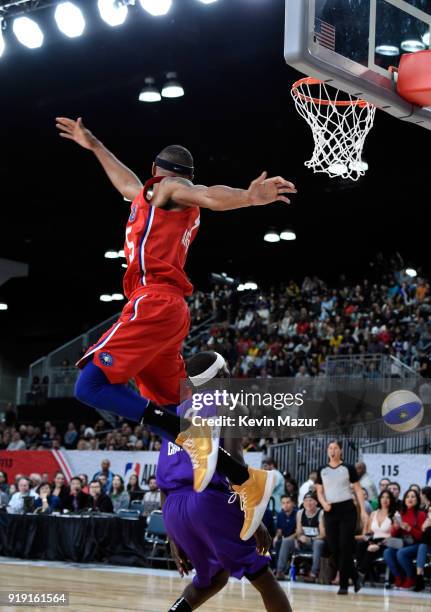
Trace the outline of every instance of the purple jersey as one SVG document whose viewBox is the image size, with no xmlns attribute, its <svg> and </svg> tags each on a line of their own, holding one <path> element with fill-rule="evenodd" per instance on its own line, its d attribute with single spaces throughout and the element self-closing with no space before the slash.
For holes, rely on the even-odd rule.
<svg viewBox="0 0 431 612">
<path fill-rule="evenodd" d="M 163 439 L 156 472 L 157 483 L 160 489 L 167 494 L 174 491 L 193 490 L 193 470 L 190 458 L 182 448 L 171 442 Z M 227 479 L 216 471 L 208 486 L 209 489 L 215 489 L 229 492 L 229 485 Z M 211 406 L 205 406 L 194 414 L 204 417 L 211 417 L 217 415 L 217 407 L 215 404 Z M 177 416 L 185 417 L 192 407 L 192 399 L 188 399 L 177 407 Z"/>
</svg>

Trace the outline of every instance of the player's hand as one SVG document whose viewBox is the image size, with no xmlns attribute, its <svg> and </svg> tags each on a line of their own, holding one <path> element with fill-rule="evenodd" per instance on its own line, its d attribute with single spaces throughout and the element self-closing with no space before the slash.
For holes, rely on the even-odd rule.
<svg viewBox="0 0 431 612">
<path fill-rule="evenodd" d="M 332 507 L 332 505 L 326 502 L 327 503 L 322 504 L 323 509 L 324 511 L 329 513 L 331 511 Z"/>
<path fill-rule="evenodd" d="M 265 525 L 262 522 L 254 534 L 256 541 L 256 549 L 260 555 L 266 555 L 269 551 L 272 544 L 272 540 L 270 535 Z"/>
<path fill-rule="evenodd" d="M 184 577 L 184 575 L 188 575 L 193 568 L 191 563 L 182 549 L 178 547 L 174 541 L 170 538 L 170 547 L 172 556 L 176 565 L 178 571 L 181 577 Z"/>
<path fill-rule="evenodd" d="M 64 138 L 72 140 L 84 148 L 92 150 L 98 142 L 96 137 L 83 124 L 82 118 L 78 118 L 76 121 L 65 117 L 56 117 L 56 126 L 60 131 L 60 136 Z"/>
<path fill-rule="evenodd" d="M 250 202 L 250 205 L 256 206 L 269 204 L 277 201 L 281 201 L 289 204 L 291 200 L 284 194 L 293 193 L 297 193 L 297 191 L 294 184 L 279 176 L 271 178 L 267 178 L 267 172 L 263 172 L 260 176 L 251 183 L 248 189 L 248 194 Z"/>
</svg>

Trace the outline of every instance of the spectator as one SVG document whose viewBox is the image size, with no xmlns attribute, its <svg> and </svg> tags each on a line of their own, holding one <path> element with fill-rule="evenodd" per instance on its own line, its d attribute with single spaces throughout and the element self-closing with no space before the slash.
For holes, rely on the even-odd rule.
<svg viewBox="0 0 431 612">
<path fill-rule="evenodd" d="M 103 486 L 106 487 L 106 490 L 109 491 L 112 485 L 112 480 L 114 475 L 112 471 L 110 471 L 110 463 L 109 459 L 103 459 L 101 463 L 101 470 L 94 474 L 92 480 L 98 480 L 101 474 L 102 475 L 106 476 L 106 481 Z"/>
<path fill-rule="evenodd" d="M 385 541 L 391 536 L 393 521 L 396 510 L 395 500 L 391 492 L 387 489 L 380 492 L 378 499 L 378 505 L 377 510 L 371 513 L 368 524 L 366 527 L 366 533 L 371 534 L 369 538 L 359 543 L 357 549 L 358 552 L 357 557 L 359 577 L 363 585 L 367 576 L 372 570 L 372 564 L 377 558 L 381 557 L 386 549 Z"/>
<path fill-rule="evenodd" d="M 161 505 L 161 498 L 160 491 L 158 488 L 156 478 L 155 476 L 150 476 L 147 482 L 149 490 L 144 494 L 143 499 L 144 502 L 149 502 L 156 503 Z"/>
<path fill-rule="evenodd" d="M 110 490 L 110 487 L 108 490 L 108 479 L 106 475 L 107 474 L 101 473 L 97 479 L 100 483 L 101 485 L 102 491 L 104 494 L 108 494 Z M 111 486 L 112 488 L 112 483 Z"/>
<path fill-rule="evenodd" d="M 277 548 L 277 544 L 280 543 L 277 565 L 277 573 L 276 575 L 278 580 L 285 580 L 285 569 L 289 559 L 288 554 L 292 549 L 289 540 L 294 541 L 296 529 L 296 518 L 297 510 L 295 506 L 295 502 L 292 497 L 284 495 L 281 500 L 282 509 L 277 515 L 277 529 L 274 541 L 274 547 Z"/>
<path fill-rule="evenodd" d="M 114 512 L 117 513 L 122 509 L 127 509 L 130 503 L 130 499 L 129 494 L 125 490 L 124 481 L 122 477 L 118 474 L 114 476 L 110 493 L 110 497 L 113 505 Z"/>
<path fill-rule="evenodd" d="M 7 473 L 3 471 L 0 471 L 0 490 L 8 495 L 9 495 L 9 489 Z"/>
<path fill-rule="evenodd" d="M 317 471 L 313 470 L 310 473 L 307 481 L 302 484 L 299 490 L 298 497 L 298 508 L 302 505 L 304 497 L 308 492 L 315 490 L 315 485 L 317 478 Z"/>
<path fill-rule="evenodd" d="M 32 512 L 35 499 L 38 497 L 34 490 L 30 489 L 30 482 L 28 478 L 21 476 L 17 483 L 17 492 L 13 494 L 9 501 L 7 508 L 7 512 L 13 514 L 23 514 L 27 512 Z"/>
<path fill-rule="evenodd" d="M 384 490 L 388 489 L 389 483 L 390 485 L 390 480 L 387 478 L 382 478 L 379 482 L 379 496 Z M 371 504 L 372 510 L 377 510 L 378 506 L 378 498 L 370 502 Z"/>
<path fill-rule="evenodd" d="M 68 425 L 67 430 L 64 436 L 64 441 L 66 449 L 72 449 L 76 448 L 79 436 L 78 431 L 77 431 L 74 423 L 70 422 Z"/>
<path fill-rule="evenodd" d="M 82 480 L 78 477 L 73 477 L 70 482 L 70 492 L 63 504 L 63 508 L 71 512 L 78 512 L 84 510 L 92 506 L 92 500 L 90 496 L 82 490 Z"/>
<path fill-rule="evenodd" d="M 355 466 L 359 479 L 360 484 L 363 489 L 366 489 L 368 496 L 368 500 L 371 501 L 377 499 L 378 495 L 377 490 L 374 483 L 369 475 L 366 470 L 366 466 L 364 462 L 356 462 Z"/>
<path fill-rule="evenodd" d="M 21 439 L 21 436 L 19 432 L 15 431 L 12 434 L 12 439 L 8 446 L 7 445 L 7 450 L 11 451 L 20 450 L 25 450 L 26 446 L 25 442 Z"/>
<path fill-rule="evenodd" d="M 37 489 L 41 483 L 42 478 L 40 474 L 36 473 L 31 473 L 29 477 L 31 488 L 37 490 Z"/>
<path fill-rule="evenodd" d="M 112 501 L 109 496 L 103 493 L 100 481 L 94 480 L 90 483 L 89 487 L 91 499 L 90 504 L 90 508 L 94 511 L 108 513 L 114 513 Z"/>
<path fill-rule="evenodd" d="M 291 478 L 289 473 L 288 473 L 284 475 L 285 483 L 285 489 L 284 494 L 290 496 L 294 499 L 296 504 L 296 502 L 298 497 L 298 485 L 296 481 L 292 478 Z"/>
<path fill-rule="evenodd" d="M 274 459 L 268 457 L 263 460 L 262 464 L 262 468 L 269 471 L 274 471 L 276 476 L 276 484 L 273 491 L 271 499 L 274 501 L 274 508 L 275 512 L 279 513 L 282 509 L 281 499 L 285 493 L 285 482 L 283 474 L 277 469 L 277 465 Z"/>
<path fill-rule="evenodd" d="M 366 488 L 361 487 L 363 494 L 364 502 L 364 506 L 367 513 L 369 516 L 372 512 L 372 507 L 368 499 L 368 492 Z"/>
<path fill-rule="evenodd" d="M 390 482 L 387 488 L 390 490 L 393 495 L 395 499 L 396 508 L 398 512 L 401 511 L 402 507 L 402 502 L 400 498 L 401 488 L 398 482 Z"/>
<path fill-rule="evenodd" d="M 40 484 L 37 490 L 39 497 L 35 501 L 34 508 L 42 513 L 51 513 L 60 510 L 60 499 L 52 494 L 52 485 L 48 482 Z"/>
<path fill-rule="evenodd" d="M 70 490 L 66 483 L 64 474 L 60 471 L 55 474 L 52 494 L 60 499 L 60 508 L 64 507 L 64 504 L 70 493 Z"/>
<path fill-rule="evenodd" d="M 139 482 L 138 476 L 136 474 L 132 474 L 129 479 L 127 487 L 127 491 L 129 495 L 131 501 L 142 500 L 144 493 L 143 489 L 140 487 Z"/>
<path fill-rule="evenodd" d="M 0 508 L 4 508 L 8 505 L 9 501 L 9 494 L 4 491 L 0 489 Z"/>
<path fill-rule="evenodd" d="M 87 474 L 82 473 L 77 476 L 81 479 L 82 487 L 82 491 L 87 494 L 89 494 L 88 478 Z"/>
<path fill-rule="evenodd" d="M 387 548 L 384 552 L 384 559 L 390 569 L 392 574 L 395 578 L 394 584 L 396 588 L 410 589 L 415 587 L 416 582 L 413 561 L 417 556 L 420 541 L 422 538 L 422 526 L 426 519 L 426 513 L 420 510 L 420 498 L 416 490 L 408 490 L 405 494 L 402 502 L 401 515 L 396 513 L 391 533 L 395 537 L 401 538 L 403 543 L 402 548 Z"/>
<path fill-rule="evenodd" d="M 49 474 L 47 472 L 43 472 L 41 476 L 41 483 L 45 483 L 50 481 Z"/>
<path fill-rule="evenodd" d="M 417 592 L 423 591 L 425 587 L 424 578 L 425 566 L 427 558 L 427 555 L 431 554 L 431 487 L 424 487 L 422 490 L 422 499 L 426 514 L 427 517 L 422 526 L 422 540 L 419 545 L 416 561 L 416 584 L 414 590 Z"/>
</svg>

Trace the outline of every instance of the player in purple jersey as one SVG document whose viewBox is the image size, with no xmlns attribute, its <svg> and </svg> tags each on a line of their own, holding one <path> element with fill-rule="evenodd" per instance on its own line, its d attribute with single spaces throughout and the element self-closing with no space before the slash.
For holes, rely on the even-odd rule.
<svg viewBox="0 0 431 612">
<path fill-rule="evenodd" d="M 216 471 L 204 492 L 196 493 L 193 489 L 193 469 L 189 456 L 178 446 L 164 439 L 157 468 L 157 481 L 162 492 L 163 514 L 172 549 L 180 574 L 185 575 L 193 566 L 196 571 L 196 575 L 169 611 L 188 612 L 197 608 L 225 586 L 230 576 L 240 579 L 245 576 L 260 593 L 266 610 L 273 612 L 290 612 L 291 608 L 286 593 L 278 583 L 269 568 L 269 559 L 265 554 L 272 542 L 263 524 L 257 528 L 255 536 L 244 541 L 238 534 L 243 522 L 243 514 L 230 488 L 226 477 Z M 197 355 L 190 360 L 187 367 L 189 378 L 195 386 L 214 378 L 228 375 L 224 359 L 215 352 L 205 352 Z M 224 439 L 226 450 L 245 468 L 241 439 Z M 177 408 L 177 415 L 188 418 L 192 409 L 192 400 L 187 400 Z M 206 405 L 198 413 L 203 417 L 210 417 L 218 414 L 215 402 L 213 406 Z"/>
</svg>

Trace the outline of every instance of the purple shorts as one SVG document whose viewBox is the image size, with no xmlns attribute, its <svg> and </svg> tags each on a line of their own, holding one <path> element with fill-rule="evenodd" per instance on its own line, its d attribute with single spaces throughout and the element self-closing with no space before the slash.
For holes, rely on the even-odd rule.
<svg viewBox="0 0 431 612">
<path fill-rule="evenodd" d="M 167 531 L 178 546 L 185 552 L 195 568 L 196 572 L 193 582 L 196 588 L 205 588 L 209 586 L 213 577 L 221 571 L 226 571 L 232 576 L 239 579 L 246 575 L 253 575 L 263 570 L 269 563 L 268 557 L 259 555 L 256 550 L 256 542 L 254 537 L 247 541 L 241 540 L 239 536 L 243 523 L 244 516 L 237 503 L 228 504 L 229 493 L 213 489 L 207 489 L 201 493 L 197 493 L 192 490 L 170 492 L 163 507 L 163 514 Z"/>
</svg>

